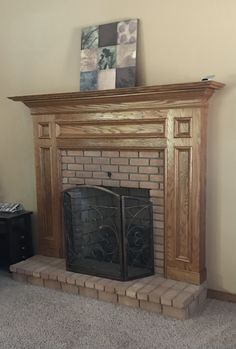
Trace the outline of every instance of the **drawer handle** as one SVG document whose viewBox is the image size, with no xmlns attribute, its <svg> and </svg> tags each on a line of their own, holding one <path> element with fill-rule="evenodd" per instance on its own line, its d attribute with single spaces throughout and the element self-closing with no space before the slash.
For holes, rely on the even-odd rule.
<svg viewBox="0 0 236 349">
<path fill-rule="evenodd" d="M 21 235 L 20 238 L 23 239 L 26 237 L 23 235 Z"/>
<path fill-rule="evenodd" d="M 25 250 L 25 247 L 23 246 L 20 248 L 23 250 Z"/>
</svg>

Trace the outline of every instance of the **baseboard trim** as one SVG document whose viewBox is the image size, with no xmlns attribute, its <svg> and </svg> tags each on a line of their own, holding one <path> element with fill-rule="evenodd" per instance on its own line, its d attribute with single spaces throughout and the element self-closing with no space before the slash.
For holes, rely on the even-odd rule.
<svg viewBox="0 0 236 349">
<path fill-rule="evenodd" d="M 236 294 L 229 293 L 227 292 L 221 291 L 210 289 L 209 288 L 207 294 L 208 298 L 211 298 L 223 301 L 232 302 L 236 303 Z"/>
</svg>

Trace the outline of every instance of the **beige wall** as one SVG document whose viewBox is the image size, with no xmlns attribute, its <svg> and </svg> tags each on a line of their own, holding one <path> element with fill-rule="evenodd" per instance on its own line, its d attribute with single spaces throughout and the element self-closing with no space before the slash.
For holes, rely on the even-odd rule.
<svg viewBox="0 0 236 349">
<path fill-rule="evenodd" d="M 217 93 L 212 100 L 209 118 L 207 212 L 207 258 L 209 287 L 236 293 L 236 216 L 235 209 L 236 187 L 236 102 L 236 22 L 235 18 L 236 8 L 235 0 L 140 0 L 39 0 L 0 0 L 0 170 L 0 200 L 19 201 L 23 202 L 26 208 L 36 210 L 32 131 L 30 113 L 23 105 L 6 100 L 6 96 L 39 93 L 78 91 L 79 80 L 80 31 L 82 26 L 138 17 L 140 21 L 139 60 L 139 83 L 144 85 L 198 81 L 203 75 L 216 74 L 216 79 L 227 84 L 225 89 Z"/>
</svg>

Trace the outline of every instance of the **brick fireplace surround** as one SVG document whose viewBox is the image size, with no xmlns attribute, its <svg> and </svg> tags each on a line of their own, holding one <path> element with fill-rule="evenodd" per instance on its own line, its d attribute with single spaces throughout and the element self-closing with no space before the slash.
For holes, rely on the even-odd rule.
<svg viewBox="0 0 236 349">
<path fill-rule="evenodd" d="M 225 86 L 219 82 L 202 82 L 90 92 L 80 92 L 34 96 L 12 97 L 13 101 L 21 101 L 30 108 L 34 124 L 38 209 L 38 255 L 10 267 L 14 278 L 41 286 L 59 288 L 65 291 L 119 303 L 137 306 L 146 310 L 159 312 L 179 318 L 186 318 L 196 310 L 206 296 L 205 239 L 205 176 L 206 154 L 206 129 L 208 101 L 214 91 Z M 153 206 L 154 257 L 155 275 L 150 277 L 128 282 L 115 281 L 65 271 L 61 194 L 63 190 L 81 184 L 148 189 Z"/>
</svg>

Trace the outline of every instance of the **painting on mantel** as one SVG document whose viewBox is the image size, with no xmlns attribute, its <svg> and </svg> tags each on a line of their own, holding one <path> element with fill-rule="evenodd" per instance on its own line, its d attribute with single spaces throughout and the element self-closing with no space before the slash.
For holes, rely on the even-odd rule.
<svg viewBox="0 0 236 349">
<path fill-rule="evenodd" d="M 138 19 L 131 19 L 123 21 L 100 25 L 87 27 L 82 29 L 81 42 L 81 53 L 80 76 L 80 91 L 101 90 L 126 87 L 131 87 L 136 85 L 136 61 L 137 45 Z"/>
</svg>

